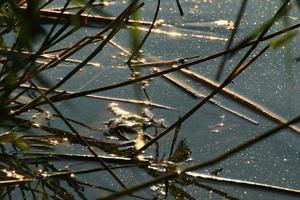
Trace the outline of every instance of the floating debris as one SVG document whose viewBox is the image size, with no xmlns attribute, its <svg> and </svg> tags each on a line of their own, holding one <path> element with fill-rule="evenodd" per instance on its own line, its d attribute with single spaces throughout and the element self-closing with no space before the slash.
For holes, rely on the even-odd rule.
<svg viewBox="0 0 300 200">
<path fill-rule="evenodd" d="M 177 146 L 174 153 L 171 156 L 169 160 L 172 162 L 177 163 L 184 162 L 190 159 L 191 157 L 191 151 L 186 143 L 186 141 L 185 140 L 181 140 Z"/>
<path fill-rule="evenodd" d="M 163 119 L 156 119 L 151 111 L 147 109 L 144 109 L 143 113 L 140 115 L 127 111 L 119 107 L 120 106 L 116 103 L 112 103 L 109 105 L 109 109 L 116 115 L 116 117 L 111 119 L 107 122 L 104 124 L 107 126 L 107 130 L 104 134 L 107 136 L 115 136 L 119 139 L 124 140 L 130 140 L 127 134 L 134 134 L 136 135 L 136 139 L 134 139 L 140 143 L 135 145 L 141 146 L 142 142 L 141 143 L 141 138 L 145 139 L 144 138 L 145 135 L 148 139 L 152 137 L 150 136 L 145 134 L 144 131 L 149 128 L 151 127 L 160 128 L 166 128 L 166 126 Z"/>
<path fill-rule="evenodd" d="M 44 112 L 39 112 L 33 115 L 31 119 L 31 121 L 32 125 L 36 127 L 40 127 L 45 121 L 47 121 L 51 120 L 52 116 L 52 114 L 48 111 L 42 111 Z"/>
<path fill-rule="evenodd" d="M 234 27 L 234 23 L 233 21 L 220 19 L 220 20 L 213 21 L 209 22 L 190 22 L 182 24 L 181 26 L 184 27 L 192 29 L 197 29 L 206 28 L 213 29 L 218 28 L 233 29 Z"/>
</svg>

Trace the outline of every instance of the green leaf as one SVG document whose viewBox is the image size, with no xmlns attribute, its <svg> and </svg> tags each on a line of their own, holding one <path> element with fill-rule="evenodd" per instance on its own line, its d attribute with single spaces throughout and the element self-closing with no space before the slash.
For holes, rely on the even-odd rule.
<svg viewBox="0 0 300 200">
<path fill-rule="evenodd" d="M 30 146 L 25 139 L 22 138 L 22 135 L 14 132 L 6 132 L 0 135 L 0 144 L 11 144 L 15 145 L 20 149 L 23 151 L 31 149 L 30 148 Z"/>
<path fill-rule="evenodd" d="M 284 45 L 290 41 L 296 36 L 297 36 L 297 32 L 290 32 L 292 33 L 288 33 L 282 36 L 277 39 L 272 40 L 270 44 L 272 48 L 276 48 L 280 47 Z"/>
<path fill-rule="evenodd" d="M 78 27 L 81 25 L 80 16 L 76 15 L 70 17 L 70 22 L 73 26 Z"/>
<path fill-rule="evenodd" d="M 6 44 L 2 36 L 0 36 L 0 48 L 5 49 L 7 48 Z"/>
<path fill-rule="evenodd" d="M 14 143 L 19 149 L 23 151 L 27 151 L 30 150 L 30 146 L 27 142 L 27 141 L 22 138 L 21 139 L 20 137 L 16 139 Z"/>
</svg>

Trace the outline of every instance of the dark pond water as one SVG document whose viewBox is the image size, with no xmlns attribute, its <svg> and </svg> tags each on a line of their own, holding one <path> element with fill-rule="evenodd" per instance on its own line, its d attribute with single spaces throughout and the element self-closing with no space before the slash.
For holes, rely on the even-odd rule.
<svg viewBox="0 0 300 200">
<path fill-rule="evenodd" d="M 180 16 L 174 0 L 163 0 L 158 18 L 164 21 L 162 25 L 157 27 L 150 35 L 143 49 L 142 58 L 147 62 L 167 61 L 197 55 L 201 58 L 224 50 L 226 43 L 231 31 L 228 27 L 228 23 L 234 21 L 240 7 L 241 1 L 193 0 L 181 0 L 185 16 Z M 182 165 L 187 166 L 205 161 L 275 126 L 275 122 L 242 105 L 231 98 L 218 94 L 214 99 L 222 105 L 229 107 L 258 122 L 259 126 L 252 123 L 209 103 L 201 108 L 182 124 L 179 135 L 177 140 L 184 140 L 191 151 L 191 160 Z M 300 113 L 300 76 L 299 63 L 295 62 L 294 58 L 299 57 L 300 44 L 298 36 L 290 43 L 279 48 L 269 50 L 235 80 L 228 88 L 254 101 L 275 113 L 286 119 L 291 119 Z M 196 172 L 203 173 L 209 173 L 220 168 L 224 168 L 218 175 L 222 177 L 249 181 L 296 189 L 300 188 L 300 136 L 289 130 L 284 130 L 268 138 L 217 164 Z M 109 44 L 93 60 L 98 66 L 87 65 L 59 89 L 77 92 L 109 85 L 127 80 L 132 72 L 125 63 L 128 58 L 125 52 Z M 146 88 L 147 93 L 152 102 L 175 108 L 176 110 L 153 108 L 149 107 L 156 118 L 163 118 L 169 126 L 199 102 L 163 77 L 159 77 L 151 80 Z M 60 109 L 66 116 L 97 128 L 103 128 L 105 122 L 114 117 L 107 107 L 114 101 L 88 98 L 77 99 L 58 103 Z M 272 17 L 283 1 L 276 1 L 249 1 L 234 43 L 236 44 L 247 36 L 266 20 Z M 221 191 L 237 199 L 298 199 L 298 196 L 244 186 L 206 180 L 201 183 Z M 97 93 L 97 95 L 121 98 L 143 100 L 147 99 L 139 85 L 135 84 Z M 127 185 L 132 186 L 153 178 L 150 172 L 138 167 L 134 167 L 115 171 Z M 81 181 L 117 190 L 121 190 L 107 173 L 90 173 L 77 176 Z M 225 197 L 211 190 L 198 187 L 194 184 L 186 185 L 178 184 L 175 186 L 183 190 L 195 199 L 226 199 Z M 190 67 L 191 70 L 213 80 L 218 70 L 220 59 L 216 59 Z M 70 62 L 64 62 L 58 67 L 45 73 L 51 83 L 56 82 L 76 65 Z M 57 45 L 57 47 L 67 46 L 82 37 L 95 34 L 99 31 L 99 26 L 83 28 L 73 35 Z M 208 95 L 212 90 L 204 85 L 177 72 L 172 75 L 202 93 Z M 111 40 L 126 49 L 130 49 L 130 43 L 131 39 L 130 28 L 124 28 Z M 128 5 L 128 1 L 113 1 L 101 11 L 115 16 L 119 13 Z M 156 1 L 145 1 L 145 5 L 139 14 L 142 19 L 151 21 L 155 11 Z M 243 49 L 227 61 L 221 80 L 225 78 L 239 61 L 245 52 Z M 173 137 L 171 133 L 160 139 L 159 158 L 168 155 Z M 57 153 L 89 153 L 84 149 L 76 145 L 59 144 L 56 148 Z M 59 169 L 71 164 L 70 168 L 77 169 L 96 167 L 98 163 L 68 162 L 55 163 Z M 84 194 L 87 199 L 92 199 L 110 194 L 104 190 L 85 186 Z M 299 9 L 294 4 L 286 19 L 291 25 L 299 23 Z M 117 102 L 121 108 L 139 114 L 146 107 L 134 104 Z M 151 199 L 159 193 L 159 184 L 151 188 L 135 193 Z M 94 131 L 77 126 L 82 135 L 105 139 L 102 131 Z M 82 60 L 93 51 L 98 44 L 93 44 L 83 49 L 72 58 Z M 284 26 L 282 20 L 274 24 L 269 33 L 281 30 Z M 53 120 L 50 125 L 68 130 L 59 120 Z M 154 157 L 156 150 L 156 146 L 154 145 L 144 153 Z M 141 75 L 151 74 L 151 69 L 147 67 L 140 70 Z M 169 195 L 166 199 L 174 199 L 178 191 Z M 148 133 L 153 136 L 155 130 L 149 128 Z M 72 191 L 65 181 L 60 182 Z M 140 34 L 145 35 L 145 31 L 141 30 Z M 263 43 L 258 47 L 262 47 L 268 43 Z M 74 191 L 74 196 L 80 198 Z"/>
</svg>

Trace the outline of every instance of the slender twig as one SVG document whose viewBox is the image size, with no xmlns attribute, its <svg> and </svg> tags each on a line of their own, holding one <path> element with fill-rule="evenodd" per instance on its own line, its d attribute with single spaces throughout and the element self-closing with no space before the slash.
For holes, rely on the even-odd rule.
<svg viewBox="0 0 300 200">
<path fill-rule="evenodd" d="M 26 88 L 22 91 L 16 95 L 12 98 L 8 100 L 8 104 L 10 104 L 10 103 L 15 101 L 29 90 L 33 87 L 32 86 L 28 86 L 30 87 Z"/>
<path fill-rule="evenodd" d="M 67 32 L 63 34 L 64 31 L 69 27 L 71 23 L 66 23 L 50 38 L 46 38 L 46 43 L 43 44 L 44 49 L 47 49 L 55 44 L 57 44 L 57 42 L 62 40 L 62 38 L 65 38 L 74 33 L 82 26 L 79 25 L 75 26 L 70 30 Z M 73 15 L 74 18 L 77 18 L 81 16 L 86 10 L 92 6 L 95 1 L 96 0 L 90 0 L 85 4 L 74 14 Z M 62 18 L 63 18 L 65 9 L 67 8 L 67 7 L 66 3 L 62 11 L 58 13 L 57 17 L 54 21 L 55 24 L 59 23 Z M 55 27 L 51 29 L 54 31 Z M 59 38 L 57 37 L 62 36 Z M 42 10 L 41 8 L 40 12 Z"/>
<path fill-rule="evenodd" d="M 116 23 L 114 28 L 113 29 L 105 39 L 89 56 L 81 63 L 77 66 L 70 72 L 59 82 L 52 87 L 50 89 L 47 93 L 53 91 L 62 85 L 68 80 L 83 67 L 94 57 L 100 52 L 107 43 L 119 30 L 124 23 L 124 18 L 128 18 L 131 13 L 137 9 L 144 5 L 142 4 L 136 6 L 138 0 L 136 0 L 131 3 L 131 5 L 127 7 L 126 11 L 125 11 L 121 14 L 120 14 L 115 23 Z M 41 96 L 35 99 L 31 102 L 20 109 L 13 114 L 17 115 L 27 110 L 35 104 L 40 101 L 41 97 Z"/>
<path fill-rule="evenodd" d="M 60 16 L 62 14 L 60 21 L 66 23 L 70 23 L 71 19 L 77 14 L 75 14 L 68 12 L 61 13 L 61 11 L 52 10 L 46 9 L 42 9 L 41 11 L 40 9 L 41 19 L 47 22 L 51 23 L 55 20 L 56 21 L 59 15 Z M 116 18 L 117 17 L 112 17 L 100 16 L 98 15 L 92 16 L 88 14 L 81 14 L 79 17 L 79 18 L 81 25 L 87 25 L 91 23 L 109 23 L 113 22 Z M 149 21 L 139 20 L 130 19 L 126 21 L 126 24 L 130 24 L 128 25 L 134 24 L 138 24 L 144 26 L 151 26 L 152 24 L 153 23 Z"/>
<path fill-rule="evenodd" d="M 36 53 L 31 56 L 30 60 L 32 60 L 23 74 L 19 79 L 18 85 L 19 84 L 21 84 L 26 77 L 30 74 L 32 73 L 32 71 L 36 70 L 36 68 L 32 68 L 36 66 L 33 64 L 35 60 L 45 49 L 49 48 L 49 45 L 46 45 L 47 41 L 48 43 L 52 40 L 53 40 L 61 35 L 63 32 L 69 25 L 67 24 L 58 31 L 56 33 L 51 39 L 49 33 L 45 38 L 45 39 L 39 50 L 35 52 Z M 76 13 L 76 15 L 80 15 L 88 8 L 90 4 L 91 4 L 96 0 L 91 0 L 85 4 L 85 6 Z M 78 26 L 74 28 L 72 28 L 76 30 L 80 27 Z M 53 27 L 55 28 L 56 25 L 54 23 Z M 68 34 L 67 32 L 65 35 Z M 65 3 L 68 4 L 68 2 Z M 72 34 L 74 32 L 73 30 Z M 59 18 L 61 17 L 60 15 Z M 54 32 L 54 29 L 53 30 Z"/>
<path fill-rule="evenodd" d="M 49 0 L 43 4 L 40 8 L 41 9 L 45 7 L 51 3 L 55 1 L 53 0 Z M 25 3 L 27 0 L 24 0 Z"/>
<path fill-rule="evenodd" d="M 185 91 L 185 92 L 193 97 L 198 98 L 204 98 L 207 96 L 196 90 L 169 74 L 167 74 L 161 75 L 181 89 Z M 210 99 L 209 102 L 210 103 L 236 116 L 253 124 L 258 125 L 258 122 L 253 119 L 252 119 L 241 113 L 226 106 L 225 106 L 213 99 Z M 154 69 L 158 72 L 161 71 L 158 69 Z M 185 69 L 181 69 L 180 71 L 184 70 Z"/>
<path fill-rule="evenodd" d="M 276 186 L 268 184 L 255 182 L 249 181 L 245 181 L 237 179 L 226 178 L 218 176 L 216 176 L 205 174 L 198 173 L 192 172 L 186 172 L 184 176 L 187 175 L 191 175 L 187 177 L 196 182 L 196 180 L 201 181 L 206 180 L 210 182 L 218 182 L 230 184 L 237 185 L 241 186 L 242 185 L 249 187 L 259 188 L 276 192 L 280 192 L 292 194 L 299 196 L 300 196 L 300 190 L 296 189 L 293 189 L 285 187 Z"/>
<path fill-rule="evenodd" d="M 48 137 L 52 138 L 54 137 L 55 140 L 56 136 L 59 139 L 66 138 L 70 144 L 77 144 L 84 145 L 84 144 L 80 138 L 79 138 L 71 132 L 57 128 L 44 125 L 40 125 L 39 127 L 34 126 L 30 121 L 15 117 L 13 119 L 16 124 L 19 125 L 26 127 L 30 127 L 36 129 L 42 130 L 55 135 L 53 136 L 49 136 L 47 135 L 39 136 L 43 139 L 47 139 Z M 90 145 L 103 151 L 109 154 L 114 154 L 122 156 L 128 156 L 129 152 L 125 150 L 125 151 L 118 149 L 121 148 L 126 148 L 134 145 L 134 141 L 126 143 L 118 143 L 106 142 L 102 140 L 99 140 L 84 136 L 82 136 Z"/>
<path fill-rule="evenodd" d="M 116 24 L 120 22 L 120 20 L 123 20 L 124 14 L 128 12 L 129 8 L 128 8 L 122 12 L 116 19 L 116 20 L 111 23 L 106 27 L 94 36 L 87 36 L 78 41 L 71 46 L 67 48 L 59 49 L 64 51 L 58 55 L 56 56 L 60 59 L 54 59 L 41 68 L 40 70 L 45 69 L 52 68 L 57 65 L 81 49 L 85 46 L 92 43 L 99 41 L 99 38 L 106 38 L 102 35 L 105 33 L 114 28 Z"/>
<path fill-rule="evenodd" d="M 35 158 L 37 159 L 41 159 L 43 158 L 51 160 L 57 160 L 62 159 L 67 160 L 65 159 L 72 160 L 91 161 L 99 161 L 95 157 L 94 155 L 74 154 L 61 153 L 43 152 L 44 153 L 38 152 L 24 152 L 24 155 L 27 156 L 29 155 L 34 157 L 27 157 L 22 160 L 26 159 L 26 160 Z M 99 155 L 96 157 L 100 158 L 107 163 L 124 164 L 149 164 L 149 161 L 145 160 L 144 161 L 140 160 L 133 159 L 129 158 L 114 156 L 103 156 Z M 107 170 L 106 168 L 102 168 L 102 169 Z"/>
<path fill-rule="evenodd" d="M 177 140 L 178 136 L 181 126 L 181 124 L 179 123 L 176 128 L 175 128 L 172 142 L 169 154 L 168 160 L 170 160 L 171 156 L 172 156 L 175 145 Z"/>
<path fill-rule="evenodd" d="M 128 63 L 130 64 L 132 59 L 134 58 L 134 57 L 139 51 L 142 47 L 146 41 L 155 25 L 158 15 L 160 7 L 160 2 L 162 1 L 158 0 L 157 0 L 157 4 L 155 12 L 152 23 L 151 24 L 148 31 L 140 43 L 135 52 L 133 52 L 127 62 Z"/>
<path fill-rule="evenodd" d="M 58 55 L 50 53 L 46 52 L 48 53 L 44 53 L 37 56 L 40 58 L 47 59 L 57 60 L 58 58 L 59 60 Z M 83 61 L 81 60 L 80 60 L 72 58 L 67 58 L 63 61 L 65 61 L 73 63 L 80 63 Z M 0 55 L 5 55 L 6 57 L 9 53 L 8 51 L 11 49 L 7 48 L 5 50 L 0 48 Z M 96 62 L 88 62 L 87 65 L 90 65 L 95 67 L 99 67 L 100 65 L 100 63 Z M 19 52 L 17 53 L 19 53 L 26 56 L 26 55 L 30 56 L 34 55 L 34 53 L 23 51 Z M 39 63 L 39 62 L 45 65 L 49 63 L 45 62 L 42 62 L 35 60 L 35 62 Z"/>
<path fill-rule="evenodd" d="M 104 96 L 94 95 L 90 94 L 92 95 L 85 95 L 81 97 L 85 97 L 97 99 L 102 99 L 106 100 L 122 102 L 126 103 L 139 104 L 147 106 L 150 106 L 163 109 L 173 110 L 177 110 L 178 109 L 168 106 L 167 106 L 160 104 L 147 101 L 138 100 L 134 99 L 125 99 L 121 98 Z M 75 94 L 76 92 L 66 91 L 60 90 L 55 90 L 54 93 L 68 95 Z M 67 97 L 61 96 L 63 95 L 59 95 L 55 98 L 51 98 L 52 102 L 59 102 L 66 98 Z M 21 87 L 19 88 L 32 89 L 29 85 L 23 84 L 19 86 Z M 38 87 L 43 91 L 48 91 L 49 89 L 50 88 Z M 42 105 L 42 103 L 40 104 L 36 104 L 38 105 Z M 15 109 L 16 107 L 12 108 Z M 77 93 L 81 93 L 79 92 L 77 92 Z M 59 98 L 61 97 L 62 99 Z"/>
<path fill-rule="evenodd" d="M 168 74 L 163 74 L 162 76 L 173 83 L 177 86 L 184 90 L 186 92 L 194 97 L 199 98 L 199 97 L 202 98 L 207 97 L 204 95 L 197 91 L 180 81 L 174 77 Z M 212 99 L 209 102 L 239 117 L 252 123 L 257 125 L 258 123 L 258 122 L 240 113 L 239 112 L 229 108 Z M 115 47 L 119 49 L 126 54 L 130 56 L 132 55 L 130 52 L 118 44 L 114 42 L 111 39 L 110 43 Z M 155 67 L 155 72 L 160 72 L 160 70 L 156 68 Z M 185 70 L 183 69 L 179 70 L 181 71 Z M 142 60 L 141 62 L 143 62 Z"/>
<path fill-rule="evenodd" d="M 241 95 L 234 91 L 228 88 L 224 88 L 220 93 L 225 95 L 229 97 L 233 100 L 260 114 L 273 121 L 277 123 L 286 123 L 286 120 L 282 117 L 254 101 L 246 97 Z M 181 69 L 180 71 L 182 74 L 202 83 L 205 85 L 214 89 L 219 88 L 220 84 L 214 81 L 209 79 L 198 73 L 185 69 Z M 295 132 L 300 134 L 300 129 L 296 126 L 294 125 L 290 125 L 289 128 Z"/>
<path fill-rule="evenodd" d="M 94 3 L 90 6 L 92 7 L 99 6 L 106 6 L 108 2 L 100 2 L 98 3 Z M 68 10 L 78 9 L 82 7 L 82 5 L 78 5 L 80 4 L 73 6 L 69 6 L 65 9 Z M 56 7 L 58 8 L 51 8 L 51 10 L 57 11 L 61 11 L 64 9 L 60 7 Z"/>
<path fill-rule="evenodd" d="M 252 52 L 257 46 L 259 42 L 258 40 L 256 43 L 254 43 L 237 65 L 232 71 L 222 84 L 209 95 L 205 98 L 188 112 L 179 120 L 174 123 L 164 131 L 138 150 L 136 151 L 135 155 L 137 155 L 150 146 L 155 142 L 156 142 L 162 137 L 168 133 L 168 132 L 174 128 L 175 128 L 177 123 L 181 123 L 185 121 L 187 119 L 209 100 L 226 86 L 236 77 L 239 70 L 242 71 L 247 68 L 250 64 L 266 51 L 269 47 L 270 46 L 267 46 L 256 56 L 249 62 L 247 64 L 243 64 Z M 284 3 L 274 16 L 272 19 L 273 23 L 275 22 L 274 18 L 277 18 L 287 4 L 288 3 Z M 272 23 L 270 23 L 262 32 L 258 39 L 261 39 L 270 27 L 271 27 Z"/>
<path fill-rule="evenodd" d="M 283 30 L 262 38 L 233 48 L 226 51 L 223 51 L 203 58 L 192 62 L 183 64 L 175 68 L 167 69 L 160 72 L 155 73 L 140 77 L 133 80 L 126 81 L 119 83 L 94 89 L 83 92 L 80 95 L 76 94 L 67 96 L 69 97 L 63 100 L 70 99 L 80 97 L 80 96 L 85 95 L 91 94 L 103 91 L 121 87 L 128 85 L 145 80 L 165 74 L 173 72 L 181 69 L 190 67 L 191 66 L 211 60 L 219 57 L 236 51 L 254 44 L 254 42 L 267 40 L 277 36 L 285 33 L 291 31 L 300 27 L 300 23 Z M 172 61 L 175 63 L 182 62 L 180 58 L 179 60 Z M 28 109 L 35 105 L 33 102 L 31 105 L 28 105 Z M 196 58 L 200 56 L 194 56 L 192 57 L 188 57 L 191 58 Z"/>
<path fill-rule="evenodd" d="M 62 114 L 53 104 L 43 92 L 44 91 L 39 90 L 39 89 L 31 80 L 31 83 L 33 86 L 48 103 L 52 108 L 60 117 L 63 121 L 73 133 L 77 134 L 76 135 L 83 143 L 93 155 L 101 164 L 123 188 L 126 188 L 125 184 L 116 176 L 103 159 L 97 155 L 97 154 L 85 139 L 79 134 Z"/>
<path fill-rule="evenodd" d="M 225 50 L 231 49 L 230 48 L 233 42 L 235 36 L 239 27 L 240 23 L 241 20 L 245 10 L 247 4 L 247 0 L 243 0 L 243 1 L 240 8 L 239 12 L 235 21 L 233 30 L 232 31 L 229 39 L 226 44 Z M 219 66 L 219 69 L 216 75 L 216 80 L 219 81 L 223 71 L 223 69 L 227 60 L 227 55 L 223 56 L 221 62 Z"/>
<path fill-rule="evenodd" d="M 181 0 L 176 0 L 176 2 L 180 15 L 183 16 L 184 14 L 180 1 Z"/>
<path fill-rule="evenodd" d="M 290 31 L 300 27 L 300 23 L 288 29 L 284 29 L 286 30 L 275 35 L 272 35 L 272 37 L 266 37 L 262 39 L 259 39 L 241 46 L 225 51 L 220 52 L 206 57 L 198 60 L 183 64 L 173 68 L 169 69 L 163 70 L 160 72 L 154 73 L 140 77 L 137 78 L 133 80 L 130 80 L 111 85 L 103 87 L 85 91 L 84 94 L 86 95 L 99 92 L 117 88 L 125 86 L 145 80 L 165 74 L 177 71 L 181 69 L 187 68 L 192 66 L 198 64 L 217 58 L 226 54 L 228 54 L 241 49 L 252 45 L 256 42 L 260 42 L 265 40 L 270 39 L 281 34 L 283 34 L 287 31 Z M 69 99 L 78 97 L 78 95 L 71 95 L 68 97 Z M 176 60 L 175 64 L 179 62 L 180 61 Z M 200 56 L 196 56 L 194 57 L 198 57 Z"/>
<path fill-rule="evenodd" d="M 145 188 L 158 183 L 162 181 L 174 178 L 181 175 L 179 174 L 182 174 L 191 171 L 197 170 L 205 167 L 210 166 L 230 157 L 231 156 L 262 140 L 267 138 L 273 135 L 283 129 L 288 127 L 288 125 L 296 123 L 300 121 L 300 116 L 298 116 L 284 124 L 280 125 L 262 134 L 258 134 L 256 137 L 238 145 L 213 158 L 206 161 L 181 170 L 169 172 L 169 173 L 158 177 L 154 179 L 134 186 L 122 191 L 113 194 L 103 198 L 99 198 L 99 200 L 104 200 L 115 199 L 134 192 Z M 286 190 L 286 192 L 293 194 L 296 194 L 292 191 Z M 274 190 L 278 191 L 278 189 L 274 187 Z"/>
<path fill-rule="evenodd" d="M 43 44 L 40 46 L 43 46 L 41 47 L 46 46 L 46 44 L 49 40 L 51 36 L 56 28 L 60 20 L 63 15 L 63 14 L 71 1 L 69 0 L 67 0 L 64 6 L 60 12 L 60 13 L 57 18 L 54 22 L 53 24 L 52 22 L 52 26 L 50 30 L 44 40 Z"/>
<path fill-rule="evenodd" d="M 186 120 L 193 114 L 201 107 L 206 103 L 214 96 L 218 93 L 225 87 L 236 77 L 231 74 L 235 73 L 236 70 L 240 68 L 240 65 L 237 65 L 236 67 L 224 82 L 217 88 L 199 103 L 194 107 L 190 110 L 178 120 L 175 122 L 165 130 L 162 132 L 157 136 L 147 143 L 142 147 L 138 150 L 136 152 L 134 155 L 138 155 L 139 154 L 143 151 L 149 147 L 154 143 L 158 141 L 161 137 L 165 136 L 168 132 L 177 126 L 177 124 L 184 122 Z M 270 46 L 267 46 L 257 55 L 253 58 L 250 60 L 255 60 L 266 51 L 269 47 Z M 247 63 L 249 64 L 245 64 L 243 68 L 243 71 L 247 67 L 253 62 L 251 61 Z"/>
<path fill-rule="evenodd" d="M 122 20 L 120 22 L 116 24 L 116 25 L 113 29 L 98 47 L 81 63 L 77 66 L 69 73 L 58 83 L 49 90 L 52 91 L 56 89 L 62 85 L 68 80 L 83 67 L 88 62 L 98 54 L 108 42 L 111 38 L 115 36 L 115 35 L 120 29 L 125 22 L 126 21 Z M 123 19 L 125 18 L 126 19 L 132 14 L 132 10 L 134 10 L 134 11 L 142 7 L 144 5 L 142 4 L 141 4 L 137 6 L 138 0 L 136 0 L 132 2 L 130 6 L 128 6 L 127 10 L 124 14 L 119 16 L 119 18 Z"/>
<path fill-rule="evenodd" d="M 170 66 L 178 64 L 185 65 L 182 63 L 184 63 L 189 60 L 200 58 L 203 56 L 201 55 L 196 55 L 192 56 L 179 58 L 173 60 L 163 61 L 152 62 L 139 64 L 135 64 L 132 66 L 139 67 L 150 67 L 155 66 L 153 67 L 164 66 Z M 237 51 L 250 46 L 254 44 L 257 40 L 252 40 L 254 41 L 249 41 L 236 46 L 230 49 L 216 53 L 207 57 L 201 59 L 196 63 L 194 64 L 198 64 L 204 62 L 208 60 L 214 59 L 225 55 L 232 54 L 233 52 L 237 52 Z M 269 40 L 276 37 L 299 28 L 300 27 L 300 23 L 294 25 L 289 27 L 273 33 L 264 37 L 260 40 L 259 39 L 260 42 Z M 192 66 L 190 65 L 186 66 L 188 67 L 182 67 L 185 68 Z"/>
<path fill-rule="evenodd" d="M 232 71 L 227 78 L 223 83 L 224 84 L 232 81 L 232 78 L 237 77 L 236 72 L 242 69 L 243 68 L 243 64 L 246 60 L 251 54 L 253 52 L 260 42 L 260 41 L 268 31 L 274 23 L 281 15 L 284 12 L 290 1 L 291 0 L 285 0 L 283 4 L 282 5 L 271 19 L 266 25 L 258 37 L 258 38 L 242 58 L 235 68 Z M 245 64 L 244 66 L 246 66 Z"/>
<path fill-rule="evenodd" d="M 194 97 L 199 98 L 205 98 L 206 96 L 195 90 L 191 87 L 185 84 L 174 77 L 168 74 L 163 74 L 162 76 L 173 83 L 177 86 L 182 89 L 186 92 Z M 209 102 L 239 117 L 252 123 L 256 125 L 258 124 L 258 122 L 240 113 L 239 112 L 227 107 L 212 99 Z M 125 53 L 130 56 L 132 56 L 132 54 L 124 48 L 116 43 L 112 41 L 110 41 L 111 44 Z M 155 71 L 156 72 L 160 72 L 160 70 L 156 68 Z M 141 62 L 143 62 L 142 60 Z M 52 100 L 53 102 L 53 99 Z"/>
<path fill-rule="evenodd" d="M 29 177 L 29 179 L 13 180 L 2 180 L 0 181 L 0 185 L 1 187 L 13 185 L 17 185 L 28 182 L 34 181 L 37 179 L 30 179 Z"/>
</svg>

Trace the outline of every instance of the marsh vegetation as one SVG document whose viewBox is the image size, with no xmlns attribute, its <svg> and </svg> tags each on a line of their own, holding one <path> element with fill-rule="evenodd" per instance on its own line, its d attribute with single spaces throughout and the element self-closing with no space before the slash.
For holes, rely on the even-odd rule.
<svg viewBox="0 0 300 200">
<path fill-rule="evenodd" d="M 0 199 L 263 199 L 298 199 L 300 195 L 299 134 L 300 93 L 299 46 L 298 30 L 300 26 L 300 0 L 258 1 L 213 1 L 199 0 L 191 1 L 169 0 L 88 1 L 78 0 L 55 1 L 51 0 L 2 0 L 0 4 L 0 72 Z"/>
</svg>

